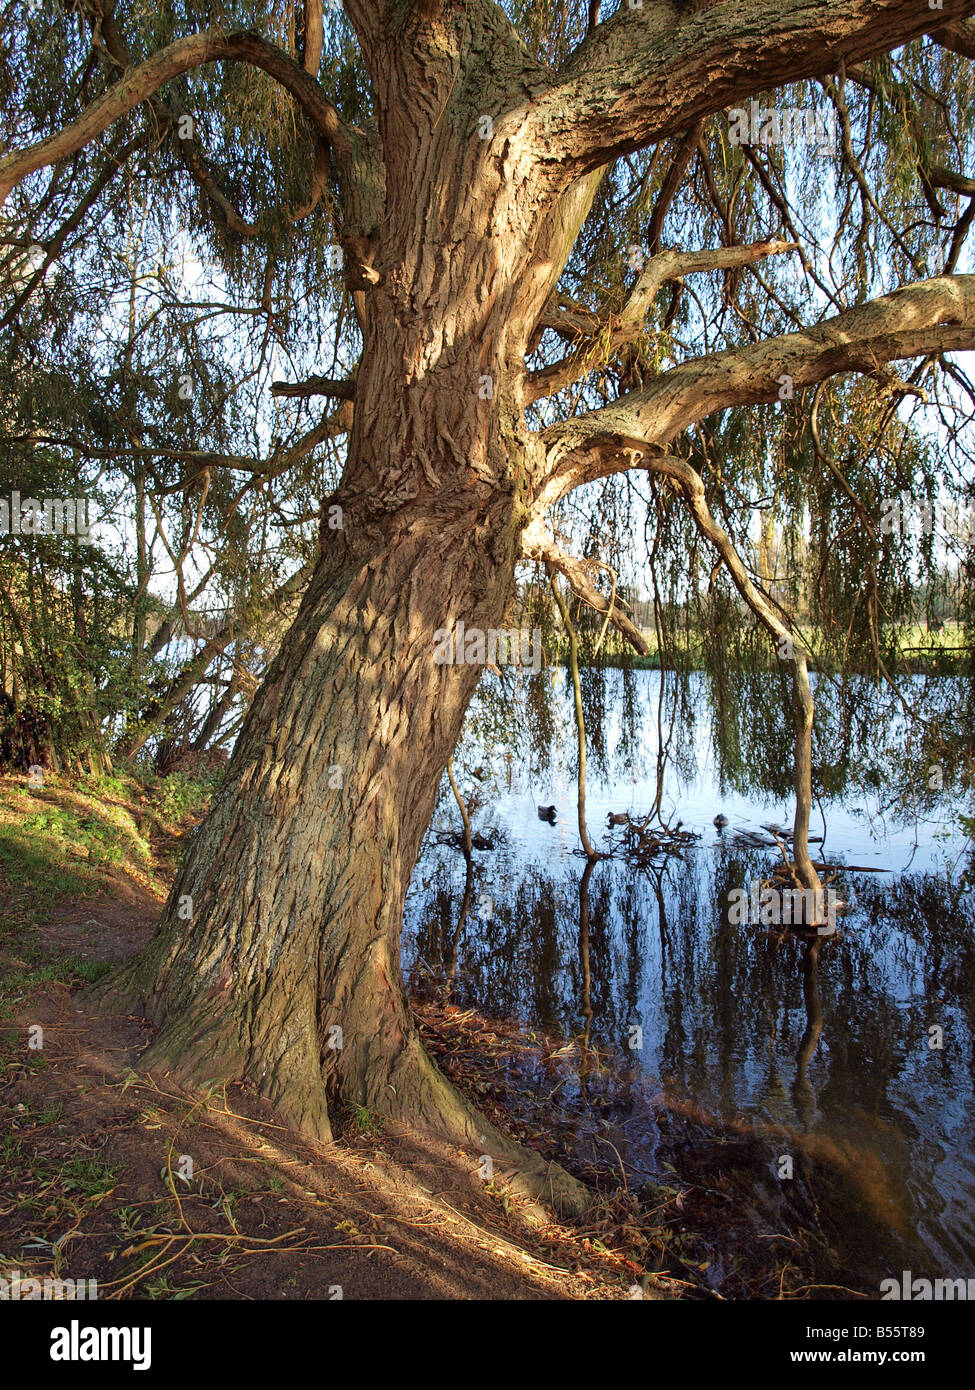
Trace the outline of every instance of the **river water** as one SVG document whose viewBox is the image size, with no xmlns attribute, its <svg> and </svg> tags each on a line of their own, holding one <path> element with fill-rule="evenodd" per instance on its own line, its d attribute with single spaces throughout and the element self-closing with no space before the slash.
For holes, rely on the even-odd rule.
<svg viewBox="0 0 975 1390">
<path fill-rule="evenodd" d="M 839 1224 L 858 1220 L 858 1258 L 866 1288 L 902 1259 L 916 1277 L 975 1277 L 975 910 L 970 882 L 958 884 L 971 852 L 957 813 L 966 807 L 949 793 L 912 810 L 911 797 L 891 795 L 892 768 L 837 793 L 828 739 L 818 750 L 817 774 L 833 794 L 820 796 L 810 831 L 825 838 L 814 850 L 827 864 L 857 867 L 837 877 L 846 905 L 840 931 L 817 948 L 818 960 L 793 934 L 729 920 L 729 892 L 767 874 L 780 854 L 761 827 L 792 825 L 787 771 L 729 778 L 716 751 L 715 716 L 703 694 L 703 678 L 692 677 L 693 727 L 663 775 L 662 812 L 699 836 L 681 853 L 639 868 L 619 857 L 598 861 L 582 886 L 585 860 L 577 853 L 575 734 L 565 690 L 557 691 L 553 756 L 541 762 L 522 749 L 512 756 L 489 720 L 473 720 L 458 758 L 458 780 L 483 803 L 473 811 L 472 826 L 495 847 L 475 852 L 473 892 L 458 934 L 467 865 L 457 849 L 438 842 L 460 817 L 448 793 L 442 798 L 408 895 L 403 966 L 415 982 L 437 990 L 450 977 L 453 999 L 566 1041 L 583 1037 L 619 1067 L 620 1112 L 610 1132 L 632 1182 L 660 1177 L 660 1106 L 694 1105 L 696 1111 L 756 1132 L 801 1136 L 815 1154 L 833 1155 L 857 1171 L 856 1211 L 832 1214 Z M 596 741 L 606 752 L 587 777 L 587 819 L 596 847 L 619 843 L 606 818 L 612 813 L 647 814 L 657 793 L 657 672 L 634 672 L 636 746 L 620 759 L 621 720 L 607 714 Z M 555 820 L 540 820 L 537 806 L 555 805 Z M 721 832 L 712 824 L 719 812 L 729 819 Z M 783 1142 L 770 1142 L 770 1163 Z"/>
</svg>

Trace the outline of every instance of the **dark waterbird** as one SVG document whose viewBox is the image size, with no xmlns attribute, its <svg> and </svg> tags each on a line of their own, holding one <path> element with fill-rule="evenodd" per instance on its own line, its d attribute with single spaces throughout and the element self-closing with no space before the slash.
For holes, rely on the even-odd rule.
<svg viewBox="0 0 975 1390">
<path fill-rule="evenodd" d="M 539 819 L 555 825 L 556 819 L 556 807 L 554 804 L 549 806 L 537 805 L 537 811 Z"/>
</svg>

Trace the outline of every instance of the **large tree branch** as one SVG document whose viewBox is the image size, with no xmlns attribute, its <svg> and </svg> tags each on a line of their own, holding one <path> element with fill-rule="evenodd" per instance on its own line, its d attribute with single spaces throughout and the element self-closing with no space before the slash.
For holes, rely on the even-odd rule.
<svg viewBox="0 0 975 1390">
<path fill-rule="evenodd" d="M 765 257 L 799 249 L 798 245 L 773 238 L 745 246 L 722 247 L 689 252 L 666 250 L 652 257 L 639 277 L 620 313 L 600 320 L 574 352 L 529 376 L 526 389 L 527 400 L 533 401 L 562 389 L 601 363 L 607 362 L 620 347 L 636 342 L 643 335 L 646 317 L 652 308 L 661 289 L 666 283 L 680 280 L 687 274 L 742 267 Z M 599 362 L 593 363 L 592 339 L 608 330 L 610 336 L 599 343 Z"/>
<path fill-rule="evenodd" d="M 35 170 L 60 161 L 94 140 L 115 121 L 147 99 L 172 78 L 207 63 L 223 60 L 246 62 L 265 71 L 291 93 L 319 136 L 330 141 L 340 159 L 349 153 L 349 138 L 336 108 L 330 103 L 316 80 L 296 64 L 289 56 L 254 32 L 237 32 L 226 35 L 214 30 L 178 40 L 125 74 L 122 79 L 88 106 L 79 118 L 58 132 L 25 149 L 13 153 L 0 160 L 0 207 L 15 184 Z"/>
<path fill-rule="evenodd" d="M 320 395 L 350 401 L 355 399 L 355 380 L 332 379 L 319 376 L 313 376 L 301 382 L 295 383 L 276 381 L 271 384 L 271 395 L 277 397 L 286 397 L 307 398 Z"/>
<path fill-rule="evenodd" d="M 669 0 L 647 1 L 638 10 L 623 5 L 611 19 L 597 27 L 569 59 L 552 88 L 531 110 L 539 145 L 556 179 L 569 179 L 612 158 L 685 131 L 694 122 L 756 93 L 836 70 L 840 65 L 890 50 L 935 28 L 941 30 L 975 13 L 975 0 L 947 0 L 937 12 L 921 0 L 777 0 L 719 0 L 703 13 L 687 14 Z"/>
<path fill-rule="evenodd" d="M 229 230 L 243 237 L 256 237 L 259 230 L 244 219 L 226 196 L 207 164 L 195 135 L 180 131 L 176 146 L 180 159 L 201 190 L 217 209 Z M 134 67 L 131 53 L 116 24 L 113 4 L 97 15 L 89 14 L 93 29 L 93 42 L 99 38 L 109 56 L 124 74 Z M 161 139 L 177 122 L 182 114 L 176 110 L 170 102 L 157 93 L 148 99 L 148 104 L 158 125 L 157 138 Z"/>
<path fill-rule="evenodd" d="M 556 294 L 555 288 L 582 227 L 591 208 L 604 171 L 597 169 L 568 189 L 550 211 L 535 243 L 534 273 L 552 288 L 552 293 L 530 339 L 533 351 L 538 346 L 544 327 L 550 326 L 571 342 L 578 336 L 571 326 L 572 317 L 578 310 L 584 318 L 588 311 L 570 301 L 567 296 Z"/>
<path fill-rule="evenodd" d="M 962 56 L 975 60 L 975 24 L 970 21 L 958 21 L 941 28 L 932 31 L 930 36 L 938 44 Z"/>
<path fill-rule="evenodd" d="M 546 329 L 552 329 L 565 341 L 575 344 L 581 338 L 595 336 L 605 325 L 605 318 L 561 292 L 552 293 L 536 325 L 536 333 Z"/>
<path fill-rule="evenodd" d="M 660 375 L 644 388 L 602 408 L 545 429 L 539 437 L 547 457 L 546 477 L 536 497 L 539 515 L 572 488 L 635 466 L 643 466 L 689 425 L 718 409 L 776 401 L 785 385 L 797 390 L 845 372 L 873 373 L 891 361 L 953 351 L 975 350 L 975 275 L 941 277 L 912 285 L 797 332 L 686 362 Z"/>
<path fill-rule="evenodd" d="M 935 164 L 929 167 L 926 172 L 928 180 L 934 187 L 947 189 L 967 197 L 975 196 L 975 179 L 967 177 L 941 165 Z"/>
</svg>

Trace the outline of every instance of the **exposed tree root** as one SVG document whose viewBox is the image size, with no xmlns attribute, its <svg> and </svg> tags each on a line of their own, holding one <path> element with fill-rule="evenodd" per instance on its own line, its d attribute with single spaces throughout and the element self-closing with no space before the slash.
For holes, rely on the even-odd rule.
<svg viewBox="0 0 975 1390">
<path fill-rule="evenodd" d="M 249 1083 L 273 1105 L 285 1123 L 300 1134 L 325 1143 L 333 1139 L 327 1097 L 330 1092 L 405 1130 L 427 1134 L 465 1150 L 481 1176 L 499 1176 L 513 1191 L 563 1216 L 579 1216 L 587 1209 L 591 1193 L 560 1166 L 541 1157 L 492 1125 L 436 1067 L 411 1024 L 396 1055 L 371 1051 L 367 1067 L 354 1051 L 328 1087 L 323 1071 L 311 984 L 289 1003 L 283 1024 L 279 1000 L 238 1001 L 230 994 L 196 1001 L 178 1016 L 166 1016 L 140 1063 L 146 1070 L 164 1074 L 185 1087 L 202 1087 L 215 1081 Z M 154 962 L 151 946 L 145 954 L 87 992 L 88 1002 L 153 1015 L 151 995 L 144 982 L 153 978 Z"/>
</svg>

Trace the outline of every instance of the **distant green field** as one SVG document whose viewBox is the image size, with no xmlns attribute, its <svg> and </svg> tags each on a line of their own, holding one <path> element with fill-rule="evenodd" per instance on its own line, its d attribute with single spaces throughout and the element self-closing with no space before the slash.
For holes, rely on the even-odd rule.
<svg viewBox="0 0 975 1390">
<path fill-rule="evenodd" d="M 935 671 L 949 674 L 961 670 L 969 658 L 971 647 L 963 626 L 954 622 L 946 622 L 941 628 L 930 630 L 917 623 L 901 632 L 897 650 L 896 666 L 903 671 Z M 639 655 L 625 647 L 623 639 L 617 634 L 608 634 L 596 666 L 618 667 L 623 664 L 625 649 L 627 663 L 636 669 L 660 669 L 661 665 L 672 666 L 673 660 L 662 660 L 655 630 L 642 630 L 650 651 L 646 656 Z M 816 654 L 817 634 L 809 624 L 799 628 L 805 642 L 811 651 L 810 664 L 812 669 L 835 669 L 834 664 Z M 692 670 L 704 666 L 704 649 L 700 639 L 692 634 L 689 639 L 685 637 L 686 661 Z M 767 665 L 770 669 L 775 664 L 772 649 L 769 645 Z M 873 670 L 869 664 L 863 670 Z"/>
</svg>

